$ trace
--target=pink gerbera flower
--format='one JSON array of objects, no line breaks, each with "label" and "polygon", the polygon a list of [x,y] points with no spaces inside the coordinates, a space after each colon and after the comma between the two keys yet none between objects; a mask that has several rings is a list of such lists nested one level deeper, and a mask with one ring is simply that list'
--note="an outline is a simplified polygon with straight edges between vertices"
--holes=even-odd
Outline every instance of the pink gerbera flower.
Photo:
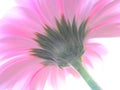
[{"label": "pink gerbera flower", "polygon": [[46,83],[49,83],[53,89],[51,90],[62,90],[58,87],[65,83],[65,79],[70,72],[74,77],[79,78],[78,72],[81,77],[85,80],[92,90],[101,90],[100,86],[94,81],[85,68],[88,66],[92,66],[92,62],[97,58],[101,58],[101,56],[104,52],[103,48],[100,44],[89,41],[94,38],[102,38],[109,37],[120,36],[120,0],[16,0],[18,4],[18,7],[14,8],[13,11],[0,22],[0,89],[3,90],[50,90],[45,88]]}]

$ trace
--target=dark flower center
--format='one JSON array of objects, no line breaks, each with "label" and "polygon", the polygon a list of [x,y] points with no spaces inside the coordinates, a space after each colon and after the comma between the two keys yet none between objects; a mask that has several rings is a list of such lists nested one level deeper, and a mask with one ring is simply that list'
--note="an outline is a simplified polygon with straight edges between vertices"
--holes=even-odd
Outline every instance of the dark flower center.
[{"label": "dark flower center", "polygon": [[56,64],[61,67],[67,66],[74,60],[80,60],[80,59],[84,52],[84,48],[83,44],[85,36],[85,31],[86,21],[83,21],[77,29],[77,27],[76,23],[75,18],[73,20],[71,24],[70,22],[65,20],[64,16],[63,16],[60,22],[57,19],[56,21],[57,29],[54,29],[46,25],[45,28],[47,34],[45,35],[39,34],[41,33],[36,33],[36,37],[35,41],[42,47],[40,48],[38,48],[32,49],[33,55],[35,55],[36,56],[44,59],[43,63],[47,65],[52,64]]}]

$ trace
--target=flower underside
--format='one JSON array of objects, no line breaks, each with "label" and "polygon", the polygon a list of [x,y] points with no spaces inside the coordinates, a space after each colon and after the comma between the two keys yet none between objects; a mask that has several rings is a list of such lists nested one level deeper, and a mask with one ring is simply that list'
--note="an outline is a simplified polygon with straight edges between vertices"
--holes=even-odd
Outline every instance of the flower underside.
[{"label": "flower underside", "polygon": [[86,25],[86,21],[83,21],[78,28],[76,23],[75,18],[73,20],[71,24],[69,20],[67,22],[64,17],[65,16],[63,16],[60,22],[56,19],[56,23],[57,29],[54,29],[46,25],[44,29],[45,29],[46,33],[45,35],[38,33],[36,33],[36,37],[38,37],[34,40],[40,45],[40,48],[36,48],[32,49],[33,55],[42,58],[44,60],[43,63],[45,65],[49,65],[56,64],[61,68],[68,66],[71,66],[76,69],[79,73],[84,79],[89,86],[90,86],[91,90],[101,90],[100,86],[96,83],[88,73],[84,67],[83,67],[82,63],[81,58],[84,52],[84,45],[83,45],[86,32],[85,33]]},{"label": "flower underside", "polygon": [[64,17],[65,16],[63,16],[60,22],[56,19],[56,21],[57,29],[54,29],[46,25],[44,28],[46,32],[46,35],[41,34],[37,32],[36,34],[36,38],[35,41],[39,44],[41,48],[36,48],[32,49],[33,55],[41,58],[45,60],[43,62],[45,65],[56,64],[60,67],[64,67],[69,65],[72,61],[76,60],[80,60],[80,59],[84,52],[84,48],[83,44],[85,35],[85,31],[86,21],[83,21],[77,29],[77,25],[75,19],[75,17],[72,22],[71,24],[69,20],[67,22]]}]

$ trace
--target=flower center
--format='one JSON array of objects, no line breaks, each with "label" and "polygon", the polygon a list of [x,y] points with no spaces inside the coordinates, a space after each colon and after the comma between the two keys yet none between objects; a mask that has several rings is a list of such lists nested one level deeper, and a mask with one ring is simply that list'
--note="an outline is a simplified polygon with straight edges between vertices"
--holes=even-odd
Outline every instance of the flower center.
[{"label": "flower center", "polygon": [[64,16],[63,16],[60,22],[57,19],[56,21],[57,29],[53,29],[48,26],[45,27],[46,33],[48,34],[44,35],[40,34],[41,33],[36,33],[36,37],[35,41],[42,47],[40,48],[38,48],[32,49],[33,55],[35,55],[36,56],[44,59],[43,63],[47,65],[52,64],[56,64],[61,67],[63,67],[67,66],[74,60],[80,60],[80,59],[84,52],[84,48],[83,44],[85,35],[85,29],[86,23],[84,20],[77,29],[77,27],[76,23],[75,18],[73,20],[71,24],[70,22],[65,20]]}]

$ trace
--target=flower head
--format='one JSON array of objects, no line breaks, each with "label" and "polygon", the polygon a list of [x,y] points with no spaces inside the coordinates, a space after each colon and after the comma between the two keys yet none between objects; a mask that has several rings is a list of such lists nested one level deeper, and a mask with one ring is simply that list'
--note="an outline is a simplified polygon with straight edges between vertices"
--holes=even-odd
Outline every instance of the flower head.
[{"label": "flower head", "polygon": [[118,0],[59,0],[16,0],[18,7],[14,8],[12,14],[13,15],[9,14],[10,16],[6,18],[3,18],[2,22],[0,26],[0,50],[1,48],[0,55],[0,81],[1,85],[0,87],[2,90],[6,89],[11,90],[19,90],[18,87],[20,87],[20,90],[48,90],[46,83],[51,85],[52,90],[63,90],[57,87],[61,87],[64,82],[65,84],[65,78],[70,74],[77,78],[79,76],[77,72],[78,71],[80,75],[84,78],[88,85],[94,90],[101,90],[100,88],[87,72],[84,67],[91,66],[93,61],[98,58],[100,59],[102,54],[104,54],[103,46],[90,40],[96,38],[100,38],[120,36],[120,10],[119,12],[120,6],[120,1]]},{"label": "flower head", "polygon": [[56,22],[58,30],[55,30],[51,28],[48,26],[45,27],[45,29],[47,33],[47,35],[43,35],[39,33],[36,33],[37,39],[35,39],[41,47],[43,49],[37,49],[37,48],[32,50],[32,52],[34,52],[33,56],[34,55],[44,59],[45,61],[42,62],[45,64],[56,64],[61,67],[66,66],[68,66],[70,63],[71,62],[75,60],[79,60],[83,54],[84,53],[84,49],[83,45],[85,34],[85,24],[87,23],[83,22],[79,27],[79,30],[77,30],[77,28],[76,24],[75,19],[73,20],[72,25],[71,25],[69,21],[67,22],[66,23],[65,19],[63,15],[61,22],[60,22],[56,20]]}]

